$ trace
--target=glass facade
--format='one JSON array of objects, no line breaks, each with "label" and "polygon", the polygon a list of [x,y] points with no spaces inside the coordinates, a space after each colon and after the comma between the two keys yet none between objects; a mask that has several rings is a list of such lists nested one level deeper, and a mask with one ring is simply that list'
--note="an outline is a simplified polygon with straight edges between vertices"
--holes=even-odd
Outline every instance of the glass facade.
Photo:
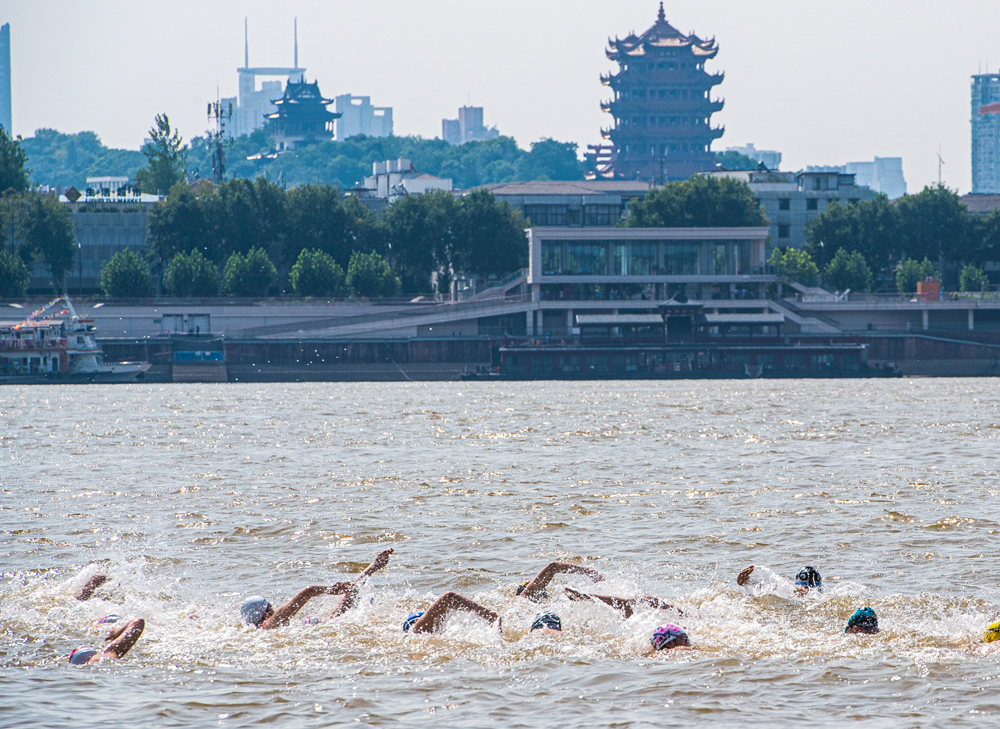
[{"label": "glass facade", "polygon": [[549,241],[542,240],[541,245],[542,275],[648,276],[661,275],[744,275],[752,273],[750,241],[663,241],[643,240],[622,242],[618,241],[581,240]]}]

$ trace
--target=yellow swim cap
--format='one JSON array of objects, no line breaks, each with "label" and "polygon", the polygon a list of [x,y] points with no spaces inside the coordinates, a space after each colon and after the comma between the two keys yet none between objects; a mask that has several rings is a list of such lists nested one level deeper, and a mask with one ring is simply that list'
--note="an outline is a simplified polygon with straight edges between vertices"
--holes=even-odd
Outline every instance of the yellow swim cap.
[{"label": "yellow swim cap", "polygon": [[1000,620],[987,627],[983,638],[985,642],[992,642],[1000,640]]}]

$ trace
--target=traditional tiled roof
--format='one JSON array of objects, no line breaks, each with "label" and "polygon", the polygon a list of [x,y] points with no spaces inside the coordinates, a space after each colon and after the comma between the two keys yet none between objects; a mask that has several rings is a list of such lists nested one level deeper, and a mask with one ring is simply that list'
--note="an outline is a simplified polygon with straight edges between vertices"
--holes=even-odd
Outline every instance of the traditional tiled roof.
[{"label": "traditional tiled roof", "polygon": [[714,40],[703,40],[694,34],[686,36],[671,25],[665,18],[663,6],[661,2],[656,23],[640,36],[630,35],[625,38],[612,40],[606,55],[612,60],[618,60],[619,56],[640,57],[644,56],[649,48],[681,48],[690,47],[694,55],[706,59],[714,58],[719,50]]}]

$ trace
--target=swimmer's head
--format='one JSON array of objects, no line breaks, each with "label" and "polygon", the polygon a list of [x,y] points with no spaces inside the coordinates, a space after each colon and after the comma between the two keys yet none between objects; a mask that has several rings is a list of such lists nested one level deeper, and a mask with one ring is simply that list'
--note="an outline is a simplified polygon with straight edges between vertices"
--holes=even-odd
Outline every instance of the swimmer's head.
[{"label": "swimmer's head", "polygon": [[321,621],[319,617],[314,616],[310,616],[303,619],[303,625],[310,625],[319,624]]},{"label": "swimmer's head", "polygon": [[983,639],[986,642],[992,642],[1000,640],[1000,621],[997,621],[986,628]]},{"label": "swimmer's head", "polygon": [[97,654],[97,650],[95,648],[88,646],[81,646],[71,652],[68,660],[71,665],[84,665]]},{"label": "swimmer's head", "polygon": [[874,610],[868,606],[857,610],[852,614],[844,631],[846,633],[852,633],[875,634],[879,632],[878,619]]},{"label": "swimmer's head", "polygon": [[411,628],[415,622],[421,618],[425,613],[422,611],[409,614],[405,620],[403,624],[403,628],[404,632],[408,632]]},{"label": "swimmer's head", "polygon": [[[548,598],[548,594],[546,590],[542,590],[529,598],[530,599],[537,602]],[[531,582],[531,580],[525,580],[518,585],[516,592],[516,596],[521,596],[525,589]]]},{"label": "swimmer's head", "polygon": [[795,584],[798,587],[813,588],[822,588],[822,579],[818,571],[811,566],[806,566],[797,574]]},{"label": "swimmer's head", "polygon": [[548,629],[549,630],[561,631],[561,620],[555,613],[548,611],[543,613],[538,614],[531,626],[531,631]]},{"label": "swimmer's head", "polygon": [[683,629],[678,626],[671,624],[667,624],[656,629],[650,639],[650,643],[657,652],[664,649],[690,645],[689,637]]},{"label": "swimmer's head", "polygon": [[110,624],[117,623],[122,618],[118,615],[113,613],[104,616],[97,621],[97,624]]},{"label": "swimmer's head", "polygon": [[270,604],[264,597],[258,596],[253,596],[246,599],[242,604],[240,608],[240,613],[243,621],[248,625],[259,627],[262,622],[273,612]]}]

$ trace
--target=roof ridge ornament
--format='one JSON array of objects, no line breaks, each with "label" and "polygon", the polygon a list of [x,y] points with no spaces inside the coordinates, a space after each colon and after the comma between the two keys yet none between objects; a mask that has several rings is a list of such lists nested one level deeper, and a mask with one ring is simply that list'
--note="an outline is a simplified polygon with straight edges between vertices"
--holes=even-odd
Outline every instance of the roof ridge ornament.
[{"label": "roof ridge ornament", "polygon": [[657,18],[657,22],[665,22],[665,13],[663,4],[662,0],[659,5],[659,9]]}]

